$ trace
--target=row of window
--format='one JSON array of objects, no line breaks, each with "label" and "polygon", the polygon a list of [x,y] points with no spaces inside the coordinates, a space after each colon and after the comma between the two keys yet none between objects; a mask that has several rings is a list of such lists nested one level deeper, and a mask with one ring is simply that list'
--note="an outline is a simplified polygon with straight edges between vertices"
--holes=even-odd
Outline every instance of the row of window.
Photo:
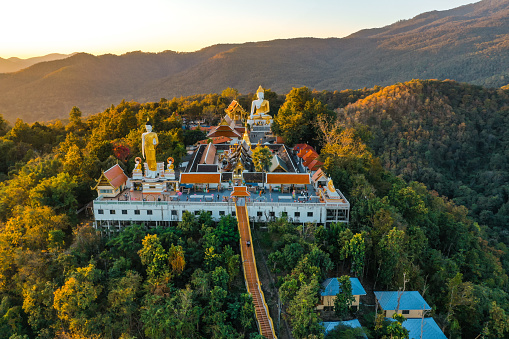
[{"label": "row of window", "polygon": [[[170,215],[178,215],[178,211],[176,210],[172,210]],[[275,212],[273,211],[269,211],[269,216],[271,217],[275,217]],[[257,211],[257,215],[258,217],[262,217],[263,216],[263,212],[261,211]],[[148,215],[152,215],[153,210],[146,210],[146,214]],[[294,217],[300,217],[300,212],[294,212]],[[313,217],[313,212],[307,212],[307,217]],[[103,209],[99,209],[97,214],[104,214],[104,210]],[[136,215],[140,215],[140,210],[134,210],[134,214]],[[219,211],[219,212],[220,217],[225,215],[225,211]],[[116,210],[109,210],[110,215],[111,214],[116,214]],[[124,214],[128,214],[128,210],[122,210],[121,213]],[[202,211],[194,211],[195,215],[199,215]],[[282,212],[283,217],[284,216],[288,216],[286,212]],[[233,210],[232,215],[235,216],[235,212]],[[210,214],[212,214],[212,212],[210,211],[206,211]]]}]

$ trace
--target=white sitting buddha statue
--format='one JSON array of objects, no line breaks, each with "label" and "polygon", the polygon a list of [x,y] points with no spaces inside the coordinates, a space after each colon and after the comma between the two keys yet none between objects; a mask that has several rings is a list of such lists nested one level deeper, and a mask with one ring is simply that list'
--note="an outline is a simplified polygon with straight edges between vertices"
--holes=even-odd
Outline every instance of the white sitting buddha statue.
[{"label": "white sitting buddha statue", "polygon": [[253,101],[251,109],[250,120],[263,120],[263,119],[267,120],[267,118],[272,118],[267,114],[270,110],[269,107],[269,103],[268,101],[264,99],[264,91],[263,89],[260,85],[257,91],[257,97],[258,99]]}]

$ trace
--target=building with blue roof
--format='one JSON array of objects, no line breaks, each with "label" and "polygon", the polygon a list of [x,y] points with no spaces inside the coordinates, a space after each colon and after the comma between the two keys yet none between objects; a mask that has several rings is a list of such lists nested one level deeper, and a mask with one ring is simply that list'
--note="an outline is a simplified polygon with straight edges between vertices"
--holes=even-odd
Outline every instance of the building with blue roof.
[{"label": "building with blue roof", "polygon": [[[337,278],[328,278],[321,284],[322,288],[320,295],[320,302],[316,309],[321,310],[332,310],[334,306],[334,303],[336,296],[340,291],[340,284]],[[363,287],[358,278],[350,277],[350,280],[352,288],[352,294],[355,300],[353,301],[351,306],[356,308],[359,307],[360,301],[360,296],[367,294]]]},{"label": "building with blue roof", "polygon": [[[385,317],[391,318],[398,307],[398,312],[407,318],[423,318],[425,311],[432,310],[418,291],[407,291],[403,292],[399,291],[375,291],[374,293],[378,304],[385,313]],[[398,306],[398,298],[399,300],[399,309]]]},{"label": "building with blue roof", "polygon": [[[331,331],[335,329],[337,326],[342,325],[348,326],[352,328],[359,328],[363,329],[358,319],[354,319],[352,320],[345,321],[327,322],[323,322],[322,324],[324,327],[324,332],[325,336]],[[363,337],[367,339],[367,337],[363,331]]]},{"label": "building with blue roof", "polygon": [[[447,339],[447,338],[437,324],[433,318],[429,317],[427,318],[414,318],[405,320],[402,324],[403,327],[409,331],[409,339]],[[390,321],[396,321],[391,318],[386,318]]]}]

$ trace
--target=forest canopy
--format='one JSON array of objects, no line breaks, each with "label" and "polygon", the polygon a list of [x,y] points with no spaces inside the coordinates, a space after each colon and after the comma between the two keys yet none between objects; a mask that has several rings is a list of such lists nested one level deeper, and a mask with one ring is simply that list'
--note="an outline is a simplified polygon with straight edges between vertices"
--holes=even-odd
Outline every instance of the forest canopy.
[{"label": "forest canopy", "polygon": [[[323,336],[319,317],[314,311],[321,280],[338,275],[357,276],[369,290],[396,290],[406,284],[406,290],[419,290],[433,308],[432,315],[449,338],[474,337],[499,338],[508,337],[509,309],[509,226],[508,146],[509,142],[509,89],[491,89],[451,81],[415,80],[390,86],[328,92],[296,87],[285,96],[266,89],[275,123],[274,130],[290,145],[307,142],[319,151],[324,170],[352,204],[349,225],[294,225],[281,216],[259,235],[294,337]],[[112,238],[102,237],[77,210],[95,198],[92,188],[102,172],[117,163],[128,173],[134,169],[134,158],[141,155],[140,135],[148,118],[159,136],[158,161],[173,157],[178,168],[189,145],[207,138],[201,128],[217,123],[233,98],[246,108],[254,97],[229,88],[221,94],[198,95],[148,103],[124,102],[85,118],[78,107],[71,108],[68,120],[28,124],[19,119],[11,127],[0,116],[0,327],[7,337],[52,338],[59,336],[110,338],[211,337],[251,338],[257,336],[253,306],[242,279],[236,220],[228,215],[217,223],[206,213],[186,216],[173,227],[150,229],[143,225],[131,226]],[[374,324],[366,330],[379,339],[386,335],[387,324],[375,328],[375,320],[362,322]],[[342,316],[353,315],[343,309]]]}]

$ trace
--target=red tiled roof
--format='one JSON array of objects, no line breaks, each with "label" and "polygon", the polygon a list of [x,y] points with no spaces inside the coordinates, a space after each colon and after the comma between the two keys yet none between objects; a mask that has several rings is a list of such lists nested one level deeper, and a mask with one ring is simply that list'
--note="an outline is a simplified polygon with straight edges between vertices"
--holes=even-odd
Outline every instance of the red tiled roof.
[{"label": "red tiled roof", "polygon": [[324,163],[319,161],[316,159],[310,163],[310,164],[306,166],[309,170],[313,171],[318,170],[319,167],[323,165],[324,165]]},{"label": "red tiled roof", "polygon": [[245,186],[234,186],[234,188],[230,196],[241,197],[249,197],[250,195],[251,194],[247,191],[247,187]]},{"label": "red tiled roof", "polygon": [[181,173],[180,179],[180,183],[183,184],[201,184],[216,183],[220,183],[221,175],[220,173]]},{"label": "red tiled roof", "polygon": [[203,144],[207,144],[209,139],[211,139],[213,144],[229,143],[232,139],[224,136],[219,136],[221,137],[214,137],[207,139],[201,140],[197,142],[198,145]]},{"label": "red tiled roof", "polygon": [[300,174],[292,173],[267,173],[266,178],[266,183],[269,184],[310,184],[310,178],[309,174],[305,174],[299,173]]},{"label": "red tiled roof", "polygon": [[105,176],[110,183],[113,187],[117,188],[124,184],[127,180],[128,178],[123,171],[121,167],[117,164],[116,164],[106,171],[104,173]]},{"label": "red tiled roof", "polygon": [[314,151],[314,149],[313,147],[306,144],[304,144],[306,145],[302,147],[299,151],[297,155],[302,158],[306,153],[310,150]]},{"label": "red tiled roof", "polygon": [[317,152],[313,150],[309,150],[306,154],[302,156],[302,159],[305,160],[311,159],[311,160],[315,159],[319,156]]},{"label": "red tiled roof", "polygon": [[293,149],[295,151],[300,151],[302,148],[307,147],[312,147],[304,143],[301,144],[296,144]]}]

